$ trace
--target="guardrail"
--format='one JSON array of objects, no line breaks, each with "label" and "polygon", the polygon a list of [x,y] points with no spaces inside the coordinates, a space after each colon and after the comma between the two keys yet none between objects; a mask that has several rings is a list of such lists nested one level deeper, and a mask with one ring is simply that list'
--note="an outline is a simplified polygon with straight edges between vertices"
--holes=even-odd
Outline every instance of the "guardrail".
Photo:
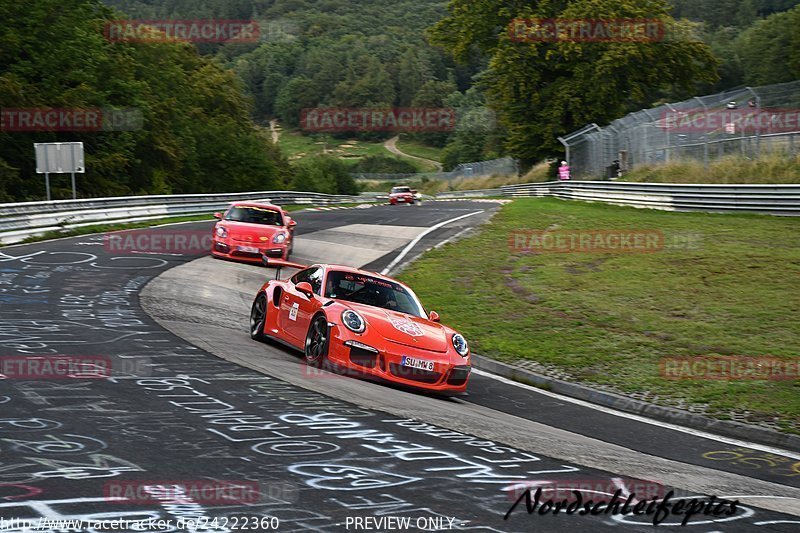
[{"label": "guardrail", "polygon": [[355,196],[331,195],[309,192],[273,191],[243,193],[140,196],[0,204],[0,244],[12,244],[33,236],[38,236],[49,232],[103,223],[134,222],[223,211],[232,201],[249,200],[268,200],[279,205],[327,205],[343,203],[363,203],[377,200],[379,196]]},{"label": "guardrail", "polygon": [[503,191],[499,188],[494,189],[469,190],[463,191],[452,191],[444,193],[440,193],[435,197],[456,198],[478,198],[496,196],[503,196]]},{"label": "guardrail", "polygon": [[[571,200],[596,201],[619,205],[677,211],[742,212],[800,216],[800,185],[768,185],[744,184],[738,185],[649,183],[590,181],[549,182],[502,186],[499,190],[499,195],[513,197],[552,197]],[[497,188],[479,191],[461,191],[439,194],[436,198],[460,198],[498,195]]]}]

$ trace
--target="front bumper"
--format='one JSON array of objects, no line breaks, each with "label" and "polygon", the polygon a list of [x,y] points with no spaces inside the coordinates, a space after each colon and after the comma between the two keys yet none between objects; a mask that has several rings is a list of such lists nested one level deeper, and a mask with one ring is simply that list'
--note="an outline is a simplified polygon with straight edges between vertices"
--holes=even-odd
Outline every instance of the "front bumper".
[{"label": "front bumper", "polygon": [[[338,326],[332,326],[328,355],[329,359],[335,364],[367,375],[409,387],[450,394],[457,394],[465,392],[471,371],[470,358],[465,358],[453,353],[433,352],[399,344],[386,342],[382,350],[380,346],[372,346],[379,351],[375,353],[355,346],[349,346],[344,343],[355,338],[349,332],[342,334]],[[401,365],[404,356],[426,361],[434,361],[434,367],[432,371],[413,368]],[[366,338],[357,340],[371,346]]]},{"label": "front bumper", "polygon": [[[266,255],[267,257],[280,259],[285,257],[288,246],[286,242],[280,244],[270,243],[259,243],[241,242],[230,239],[220,239],[215,237],[212,246],[212,255],[224,258],[257,263],[262,263],[262,256]],[[240,249],[243,247],[256,249],[259,251],[246,250]]]},{"label": "front bumper", "polygon": [[395,198],[390,198],[390,203],[392,204],[405,203],[414,203],[415,199],[412,197],[393,197]]}]

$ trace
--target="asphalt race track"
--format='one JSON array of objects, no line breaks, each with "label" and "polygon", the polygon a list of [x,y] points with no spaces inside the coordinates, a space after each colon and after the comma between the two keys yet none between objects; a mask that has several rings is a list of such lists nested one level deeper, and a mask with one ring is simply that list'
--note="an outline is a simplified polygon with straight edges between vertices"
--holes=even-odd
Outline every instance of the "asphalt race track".
[{"label": "asphalt race track", "polygon": [[[686,531],[797,531],[800,520],[800,455],[678,431],[604,412],[484,375],[473,375],[467,398],[442,399],[322,371],[310,372],[297,354],[279,346],[254,342],[247,335],[247,319],[254,292],[272,272],[259,266],[215,260],[204,254],[123,253],[109,249],[101,234],[0,249],[0,356],[3,360],[30,356],[110,359],[112,376],[93,379],[4,379],[0,384],[0,531],[110,531],[91,527],[32,529],[18,520],[59,519],[139,521],[130,531],[269,531],[395,531],[399,522],[368,522],[364,519],[409,519],[407,530],[534,531],[653,531],[652,516],[528,515],[522,504],[504,521],[521,488],[551,483],[623,489],[623,495],[657,488],[660,497],[672,487],[680,497],[710,495],[740,501],[733,516],[696,515],[681,529],[679,516],[666,518],[659,528]],[[411,206],[295,213],[299,234],[293,259],[300,262],[341,262],[381,271],[425,229],[444,221],[469,215],[424,236],[405,259],[487,220],[498,205],[484,202],[434,202]],[[149,501],[126,501],[119,491],[127,486],[213,481],[247,484],[258,489],[235,502],[212,499],[197,504],[151,492]],[[218,520],[203,527],[176,527],[177,521],[203,516]],[[210,222],[170,226],[174,231],[210,232]],[[171,520],[158,528],[150,519]],[[3,519],[19,523],[4,529]],[[608,501],[612,492],[595,495]]]}]

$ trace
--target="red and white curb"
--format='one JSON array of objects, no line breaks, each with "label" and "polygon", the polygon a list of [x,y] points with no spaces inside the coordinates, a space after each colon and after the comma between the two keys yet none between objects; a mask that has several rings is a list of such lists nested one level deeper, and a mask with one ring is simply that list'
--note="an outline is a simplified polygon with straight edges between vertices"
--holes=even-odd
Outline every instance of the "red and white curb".
[{"label": "red and white curb", "polygon": [[308,211],[323,211],[338,210],[361,209],[365,209],[381,205],[387,205],[385,204],[363,204],[356,206],[335,206],[317,207],[305,209],[303,210]]}]

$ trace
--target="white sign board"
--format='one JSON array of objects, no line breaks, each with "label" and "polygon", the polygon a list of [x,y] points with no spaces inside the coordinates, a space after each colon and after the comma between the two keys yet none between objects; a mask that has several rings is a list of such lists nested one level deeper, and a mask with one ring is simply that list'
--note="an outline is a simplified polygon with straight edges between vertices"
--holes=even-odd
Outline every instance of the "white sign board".
[{"label": "white sign board", "polygon": [[85,173],[83,143],[81,142],[63,142],[61,143],[34,143],[36,158],[36,173],[42,174],[59,173]]}]

